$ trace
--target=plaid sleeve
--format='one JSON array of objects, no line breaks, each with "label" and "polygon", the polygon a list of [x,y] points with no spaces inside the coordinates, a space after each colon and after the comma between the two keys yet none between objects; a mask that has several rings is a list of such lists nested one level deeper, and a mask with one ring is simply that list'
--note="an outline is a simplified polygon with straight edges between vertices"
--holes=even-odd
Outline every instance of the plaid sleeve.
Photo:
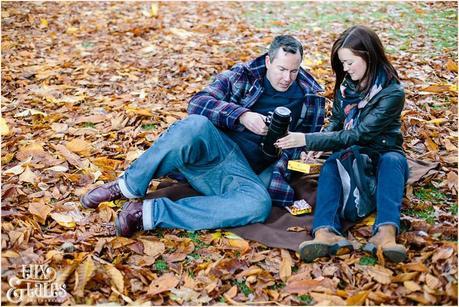
[{"label": "plaid sleeve", "polygon": [[243,84],[247,81],[242,67],[235,66],[233,69],[224,72],[218,75],[213,82],[204,89],[192,97],[189,103],[188,110],[188,114],[199,114],[207,117],[215,126],[223,128],[228,128],[232,130],[242,130],[243,126],[239,123],[238,118],[245,112],[250,111],[237,103],[241,101],[243,94]]}]

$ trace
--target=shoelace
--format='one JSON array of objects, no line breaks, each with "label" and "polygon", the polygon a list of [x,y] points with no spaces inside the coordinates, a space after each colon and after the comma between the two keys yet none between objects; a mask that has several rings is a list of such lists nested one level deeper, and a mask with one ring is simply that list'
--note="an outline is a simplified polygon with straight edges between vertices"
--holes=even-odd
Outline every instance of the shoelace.
[{"label": "shoelace", "polygon": [[113,185],[108,186],[108,189],[110,193],[110,197],[113,198],[114,198],[118,197],[121,193],[119,186],[117,183],[111,184]]}]

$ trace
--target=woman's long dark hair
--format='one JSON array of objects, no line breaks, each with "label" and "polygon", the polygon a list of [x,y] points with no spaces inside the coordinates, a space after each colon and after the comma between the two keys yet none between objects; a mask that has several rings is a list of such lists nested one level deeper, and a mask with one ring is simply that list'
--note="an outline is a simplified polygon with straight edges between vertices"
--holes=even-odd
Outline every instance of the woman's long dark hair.
[{"label": "woman's long dark hair", "polygon": [[359,25],[351,27],[344,31],[334,43],[331,52],[331,65],[336,77],[336,81],[334,89],[335,96],[346,74],[343,69],[343,65],[338,56],[338,50],[342,48],[350,49],[354,55],[358,56],[364,59],[367,65],[366,71],[362,79],[360,80],[358,90],[366,94],[369,91],[375,80],[377,75],[378,67],[382,67],[387,74],[388,80],[397,79],[399,82],[399,78],[397,72],[387,58],[385,54],[383,46],[379,38],[375,32],[367,27]]}]

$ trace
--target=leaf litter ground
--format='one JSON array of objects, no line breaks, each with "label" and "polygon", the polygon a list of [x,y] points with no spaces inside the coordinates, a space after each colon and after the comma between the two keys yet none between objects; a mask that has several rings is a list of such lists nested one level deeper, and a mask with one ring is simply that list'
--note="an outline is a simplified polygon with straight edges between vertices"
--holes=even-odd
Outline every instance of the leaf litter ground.
[{"label": "leaf litter ground", "polygon": [[[290,2],[244,3],[170,2],[166,3],[122,2],[2,2],[2,116],[0,124],[2,140],[2,299],[5,303],[9,280],[18,274],[22,265],[46,263],[57,271],[57,281],[66,285],[67,295],[49,304],[141,304],[221,304],[288,305],[331,304],[457,305],[457,2],[353,3]],[[408,186],[403,205],[401,242],[409,248],[409,261],[396,265],[360,253],[321,260],[311,264],[302,263],[295,253],[247,241],[221,230],[192,232],[160,229],[128,238],[114,237],[113,220],[122,202],[104,203],[96,210],[83,210],[77,199],[91,187],[115,178],[153,142],[171,123],[185,116],[188,99],[208,83],[215,74],[261,54],[275,35],[286,32],[297,36],[305,45],[304,65],[325,85],[327,98],[331,98],[333,76],[328,61],[330,46],[337,35],[354,22],[367,24],[378,32],[406,87],[407,99],[402,117],[406,151],[411,157],[440,162],[440,167],[414,186]],[[349,236],[357,246],[369,238],[374,217],[370,217],[351,229]]]}]

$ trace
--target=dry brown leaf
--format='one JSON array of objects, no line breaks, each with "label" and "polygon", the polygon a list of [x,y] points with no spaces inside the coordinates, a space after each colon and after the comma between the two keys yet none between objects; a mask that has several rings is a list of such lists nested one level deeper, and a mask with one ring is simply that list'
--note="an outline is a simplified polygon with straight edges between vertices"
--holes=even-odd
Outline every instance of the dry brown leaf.
[{"label": "dry brown leaf", "polygon": [[292,272],[291,268],[293,265],[293,261],[290,255],[289,251],[285,250],[286,249],[281,249],[281,256],[282,260],[280,264],[279,271],[279,275],[280,277],[283,282],[287,282],[288,278],[290,277]]},{"label": "dry brown leaf", "polygon": [[66,148],[72,152],[76,153],[82,156],[89,156],[91,151],[92,145],[88,142],[82,139],[78,138],[66,143]]},{"label": "dry brown leaf", "polygon": [[457,192],[458,178],[457,174],[453,171],[452,171],[447,174],[448,187],[451,189],[455,188],[453,189]]},{"label": "dry brown leaf", "polygon": [[427,267],[422,263],[420,262],[416,262],[418,263],[410,263],[402,264],[400,265],[403,270],[411,272],[411,271],[420,272],[427,272],[429,271]]},{"label": "dry brown leaf", "polygon": [[108,243],[115,249],[126,246],[137,242],[135,240],[123,237],[116,237]]},{"label": "dry brown leaf", "polygon": [[64,146],[59,144],[60,145],[51,145],[57,150],[58,150],[67,161],[74,166],[80,169],[84,169],[84,167],[83,163],[78,155],[75,154],[70,151],[65,147]]},{"label": "dry brown leaf", "polygon": [[440,260],[449,259],[452,255],[454,251],[454,249],[450,247],[446,247],[448,248],[440,248],[432,257],[432,262],[436,263],[437,262]]},{"label": "dry brown leaf", "polygon": [[144,254],[149,255],[147,256],[155,257],[164,253],[165,249],[165,244],[159,241],[152,241],[143,239],[139,240],[143,243],[144,249]]},{"label": "dry brown leaf", "polygon": [[439,148],[439,146],[429,137],[427,137],[424,142],[426,146],[429,150],[430,152],[434,152],[434,153],[438,152]]},{"label": "dry brown leaf", "polygon": [[84,291],[87,283],[91,278],[95,270],[95,265],[93,261],[91,256],[88,256],[84,262],[79,265],[76,271],[76,279],[75,283],[74,294],[79,297],[85,296],[84,295]]},{"label": "dry brown leaf", "polygon": [[52,210],[53,212],[53,208],[44,204],[40,203],[30,203],[28,208],[29,212],[36,216],[38,218],[38,222],[42,224],[44,224],[48,215]]},{"label": "dry brown leaf", "polygon": [[69,228],[74,228],[76,225],[74,218],[72,216],[60,213],[51,213],[50,216],[52,218],[60,225]]},{"label": "dry brown leaf", "polygon": [[227,292],[223,294],[224,297],[228,299],[231,299],[236,296],[237,292],[237,286],[232,286]]},{"label": "dry brown leaf", "polygon": [[329,305],[335,305],[342,306],[346,305],[346,303],[341,297],[333,295],[311,292],[310,295],[317,303],[319,305],[324,305],[322,304]]},{"label": "dry brown leaf", "polygon": [[411,292],[421,291],[422,290],[421,286],[417,283],[413,281],[404,281],[403,283],[405,287],[406,288]]},{"label": "dry brown leaf", "polygon": [[26,167],[24,171],[19,177],[19,181],[34,184],[38,182],[38,176],[28,167]]},{"label": "dry brown leaf", "polygon": [[243,239],[228,239],[228,244],[232,247],[234,247],[241,251],[242,254],[246,253],[249,249],[250,251],[250,247],[249,242]]},{"label": "dry brown leaf", "polygon": [[419,274],[419,272],[412,272],[408,273],[402,273],[392,278],[392,282],[401,282],[410,281],[416,279],[416,278]]},{"label": "dry brown leaf", "polygon": [[308,293],[310,290],[315,288],[321,285],[322,281],[321,280],[303,279],[301,280],[294,280],[289,281],[284,289],[283,289],[285,292],[299,294],[299,295]]},{"label": "dry brown leaf", "polygon": [[383,284],[389,284],[391,283],[392,271],[379,265],[376,265],[372,267],[367,267],[366,271],[367,271],[372,278],[376,281]]},{"label": "dry brown leaf", "polygon": [[433,289],[437,289],[441,288],[442,284],[440,280],[434,276],[430,274],[428,274],[424,277],[426,278],[426,283],[429,288]]},{"label": "dry brown leaf", "polygon": [[450,71],[455,72],[457,73],[458,71],[458,64],[454,61],[452,59],[448,59],[447,63],[446,64],[447,69]]},{"label": "dry brown leaf", "polygon": [[106,271],[111,278],[113,284],[118,291],[122,293],[124,290],[124,278],[122,273],[114,266],[110,264],[111,265],[106,265],[104,266]]},{"label": "dry brown leaf", "polygon": [[359,306],[364,305],[364,303],[370,292],[371,291],[361,291],[346,299],[346,305]]},{"label": "dry brown leaf", "polygon": [[177,286],[180,280],[172,273],[168,273],[158,278],[153,280],[149,286],[148,290],[147,295],[152,296],[163,292],[168,291]]}]

